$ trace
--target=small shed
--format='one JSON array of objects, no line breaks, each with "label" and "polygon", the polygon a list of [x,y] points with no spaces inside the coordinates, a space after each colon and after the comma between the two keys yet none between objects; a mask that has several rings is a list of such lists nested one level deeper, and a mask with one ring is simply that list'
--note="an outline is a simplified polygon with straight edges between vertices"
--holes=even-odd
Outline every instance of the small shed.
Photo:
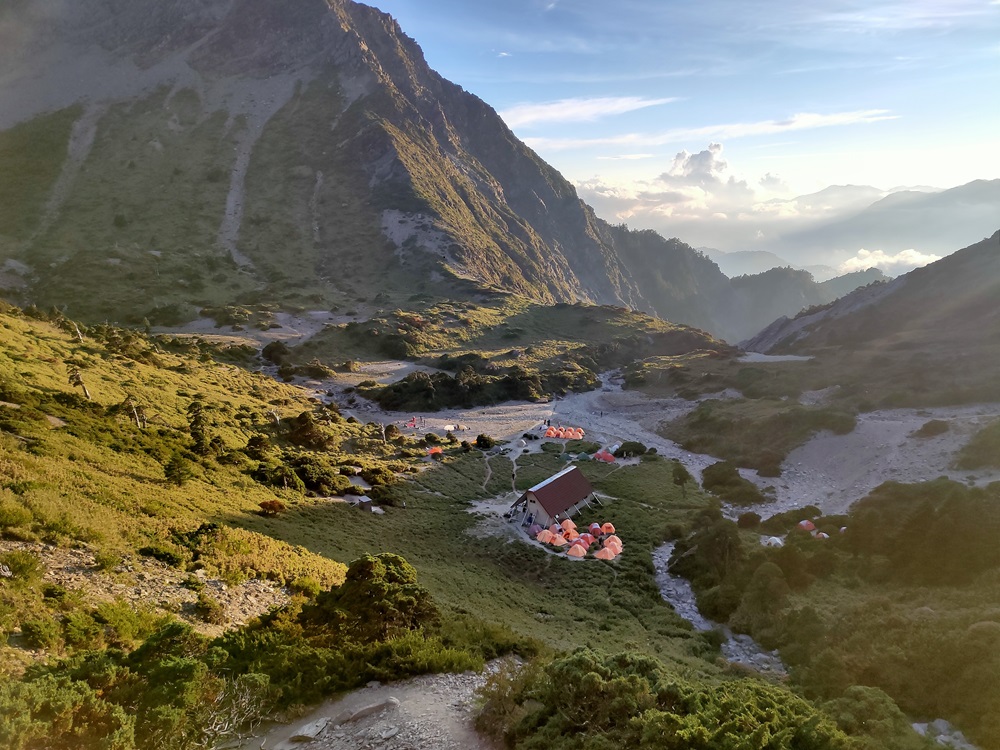
[{"label": "small shed", "polygon": [[531,523],[547,526],[556,522],[557,515],[560,520],[571,517],[583,507],[589,504],[593,491],[591,484],[577,467],[573,466],[565,469],[530,488],[514,502],[511,509],[522,514],[522,521],[531,518]]}]

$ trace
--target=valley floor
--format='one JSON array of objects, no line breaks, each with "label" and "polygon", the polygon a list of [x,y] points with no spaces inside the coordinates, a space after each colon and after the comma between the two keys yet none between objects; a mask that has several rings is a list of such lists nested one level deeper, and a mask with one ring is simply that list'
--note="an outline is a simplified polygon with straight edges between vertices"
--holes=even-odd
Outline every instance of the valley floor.
[{"label": "valley floor", "polygon": [[[945,476],[962,482],[982,484],[1000,480],[1000,471],[959,471],[951,468],[957,453],[979,429],[1000,416],[1000,403],[968,406],[881,410],[858,415],[856,429],[845,436],[823,431],[791,453],[783,464],[780,478],[759,477],[754,470],[740,470],[743,475],[763,488],[773,487],[774,502],[753,509],[765,516],[813,503],[826,514],[844,513],[851,504],[885,481],[918,482]],[[364,421],[394,422],[409,435],[465,427],[455,435],[470,440],[481,432],[500,439],[512,439],[545,423],[585,428],[588,439],[607,445],[633,439],[655,448],[661,456],[679,459],[696,475],[719,458],[687,451],[655,432],[662,423],[678,419],[693,410],[699,402],[676,398],[654,398],[636,391],[625,391],[611,374],[602,375],[603,388],[544,403],[514,403],[464,410],[447,410],[419,415],[416,429],[405,427],[412,415],[383,411],[373,403],[360,399],[355,408],[344,411]],[[368,363],[350,377],[351,381],[372,377],[388,382],[404,375],[386,363]],[[913,433],[932,419],[948,421],[949,431],[933,437],[915,437]],[[318,396],[343,386],[344,380],[309,383]],[[739,398],[734,390],[702,398]],[[734,517],[746,509],[734,508],[729,513]]]},{"label": "valley floor", "polygon": [[[817,505],[826,515],[846,512],[850,505],[887,480],[908,483],[930,480],[942,476],[958,481],[981,485],[1000,480],[1000,471],[959,471],[951,468],[957,453],[975,433],[1000,415],[1000,404],[982,404],[972,406],[883,410],[859,414],[855,430],[845,436],[826,432],[816,435],[809,442],[790,453],[782,466],[783,475],[776,479],[761,478],[751,471],[743,471],[745,476],[761,485],[775,487],[775,502],[753,509],[764,516],[809,504]],[[949,431],[933,437],[915,437],[914,433],[931,419],[949,422]]]}]

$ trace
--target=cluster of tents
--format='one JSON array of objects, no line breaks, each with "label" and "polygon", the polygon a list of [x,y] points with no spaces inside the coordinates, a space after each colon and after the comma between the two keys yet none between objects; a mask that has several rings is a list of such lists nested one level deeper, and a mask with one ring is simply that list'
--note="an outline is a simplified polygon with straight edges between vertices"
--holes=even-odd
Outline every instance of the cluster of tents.
[{"label": "cluster of tents", "polygon": [[[810,534],[813,538],[822,540],[831,538],[828,533],[818,530],[814,522],[808,519],[802,519],[795,527]],[[784,546],[785,542],[781,537],[773,536],[761,537],[761,544],[766,547],[780,547]],[[840,527],[840,534],[846,533],[847,527]]]},{"label": "cluster of tents", "polygon": [[590,554],[592,546],[597,545],[597,550],[592,554],[595,559],[612,560],[622,553],[623,543],[615,533],[615,527],[610,523],[592,523],[584,533],[578,533],[576,524],[571,519],[565,519],[559,524],[554,524],[547,529],[533,524],[528,531],[537,541],[561,549],[565,547],[568,557],[583,558]]},{"label": "cluster of tents", "polygon": [[571,439],[583,439],[585,434],[582,428],[564,427],[553,427],[549,426],[546,430],[544,437],[548,438]]}]

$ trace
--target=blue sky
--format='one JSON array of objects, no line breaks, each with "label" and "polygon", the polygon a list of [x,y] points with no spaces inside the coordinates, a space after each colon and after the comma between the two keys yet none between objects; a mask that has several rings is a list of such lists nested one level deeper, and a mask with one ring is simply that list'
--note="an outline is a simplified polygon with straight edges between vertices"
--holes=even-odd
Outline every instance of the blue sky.
[{"label": "blue sky", "polygon": [[[626,220],[630,225],[695,229],[725,222],[744,231],[752,223],[762,242],[773,232],[843,210],[843,205],[807,205],[790,199],[833,185],[871,185],[886,191],[899,186],[947,187],[1000,176],[1000,0],[798,0],[506,0],[496,3],[461,0],[375,0],[372,4],[394,16],[423,49],[431,67],[496,108],[518,136],[577,185],[581,195],[609,220]],[[741,234],[705,231],[695,236],[674,231],[693,244],[724,244]]]}]

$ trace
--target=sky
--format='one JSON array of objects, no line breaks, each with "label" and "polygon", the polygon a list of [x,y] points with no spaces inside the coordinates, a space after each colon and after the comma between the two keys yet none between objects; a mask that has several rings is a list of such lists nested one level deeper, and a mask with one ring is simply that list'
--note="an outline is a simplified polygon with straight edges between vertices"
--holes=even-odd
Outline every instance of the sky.
[{"label": "sky", "polygon": [[371,0],[420,44],[431,67],[494,107],[517,135],[568,178],[603,218],[638,228],[654,228],[691,243],[729,250],[765,248],[773,237],[839,213],[869,198],[860,191],[833,191],[816,200],[794,200],[834,185],[874,186],[881,194],[900,187],[941,189],[1000,176],[1000,0],[505,0],[496,3],[465,0]]}]

